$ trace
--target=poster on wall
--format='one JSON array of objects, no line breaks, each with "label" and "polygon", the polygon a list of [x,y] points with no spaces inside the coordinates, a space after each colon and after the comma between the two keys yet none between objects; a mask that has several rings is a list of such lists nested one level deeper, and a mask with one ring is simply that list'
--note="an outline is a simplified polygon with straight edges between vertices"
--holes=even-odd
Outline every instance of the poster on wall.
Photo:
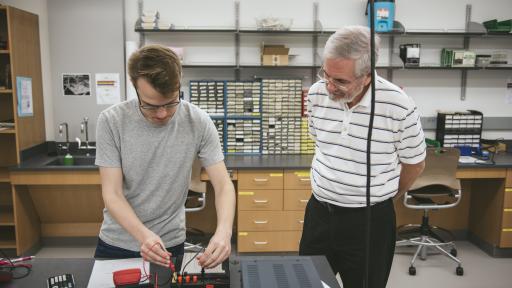
[{"label": "poster on wall", "polygon": [[96,73],[95,76],[95,80],[96,86],[95,84],[97,104],[100,105],[112,104],[116,104],[120,102],[120,88],[119,73]]},{"label": "poster on wall", "polygon": [[90,81],[90,74],[86,73],[63,73],[62,76],[63,92],[64,96],[91,96]]},{"label": "poster on wall", "polygon": [[18,110],[18,117],[26,117],[33,116],[33,108],[32,85],[32,78],[28,77],[16,77],[17,92]]}]

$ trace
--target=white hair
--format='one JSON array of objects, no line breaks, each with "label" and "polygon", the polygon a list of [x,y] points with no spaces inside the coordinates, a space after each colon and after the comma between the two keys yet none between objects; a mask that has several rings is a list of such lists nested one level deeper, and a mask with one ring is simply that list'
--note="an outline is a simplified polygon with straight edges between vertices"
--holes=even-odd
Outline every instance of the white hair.
[{"label": "white hair", "polygon": [[[326,43],[323,55],[324,61],[327,59],[334,59],[338,58],[351,59],[355,60],[355,76],[359,77],[370,73],[371,67],[370,42],[371,38],[370,29],[365,26],[347,26],[340,29],[330,36]],[[380,45],[380,37],[375,34],[375,62],[377,62]]]}]

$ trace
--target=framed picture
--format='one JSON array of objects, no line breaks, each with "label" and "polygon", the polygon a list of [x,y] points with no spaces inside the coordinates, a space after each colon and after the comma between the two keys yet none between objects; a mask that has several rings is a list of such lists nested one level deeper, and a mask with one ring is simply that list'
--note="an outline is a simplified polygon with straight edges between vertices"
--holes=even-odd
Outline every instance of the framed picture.
[{"label": "framed picture", "polygon": [[62,80],[63,96],[91,96],[91,77],[89,73],[62,73]]}]

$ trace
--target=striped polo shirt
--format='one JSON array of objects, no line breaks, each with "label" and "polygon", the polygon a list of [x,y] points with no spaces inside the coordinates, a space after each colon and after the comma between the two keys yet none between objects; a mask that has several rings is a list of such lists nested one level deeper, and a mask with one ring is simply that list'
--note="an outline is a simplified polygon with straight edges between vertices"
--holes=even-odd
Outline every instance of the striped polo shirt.
[{"label": "striped polo shirt", "polygon": [[[315,142],[315,154],[312,162],[311,179],[313,194],[318,200],[345,207],[361,207],[366,205],[366,155],[368,126],[370,117],[371,101],[371,89],[368,90],[359,103],[349,109],[346,103],[330,100],[325,81],[318,81],[310,88],[308,96],[308,107],[309,131]],[[372,135],[371,156],[371,204],[378,203],[394,196],[398,191],[401,163],[410,164],[416,164],[425,159],[426,145],[418,111],[412,99],[405,94],[400,88],[381,77],[376,77],[375,115]]]}]

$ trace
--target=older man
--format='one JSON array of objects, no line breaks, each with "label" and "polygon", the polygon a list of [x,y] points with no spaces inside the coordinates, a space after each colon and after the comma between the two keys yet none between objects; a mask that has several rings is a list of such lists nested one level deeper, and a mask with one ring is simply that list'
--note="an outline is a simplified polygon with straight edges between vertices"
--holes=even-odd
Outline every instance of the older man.
[{"label": "older man", "polygon": [[[365,229],[366,181],[367,169],[366,152],[371,100],[371,65],[370,30],[365,26],[351,26],[339,30],[330,37],[325,45],[323,65],[319,73],[320,80],[311,87],[308,97],[309,130],[316,143],[315,153],[311,170],[311,179],[313,194],[307,205],[303,233],[300,245],[300,255],[325,255],[335,273],[339,273],[345,288],[363,287],[365,250]],[[395,216],[393,200],[406,192],[424,168],[425,148],[424,137],[417,108],[412,100],[398,87],[375,74],[375,114],[371,150],[371,230],[369,282],[367,287],[385,287],[392,264],[395,245]],[[378,37],[375,51],[378,56]]]}]

